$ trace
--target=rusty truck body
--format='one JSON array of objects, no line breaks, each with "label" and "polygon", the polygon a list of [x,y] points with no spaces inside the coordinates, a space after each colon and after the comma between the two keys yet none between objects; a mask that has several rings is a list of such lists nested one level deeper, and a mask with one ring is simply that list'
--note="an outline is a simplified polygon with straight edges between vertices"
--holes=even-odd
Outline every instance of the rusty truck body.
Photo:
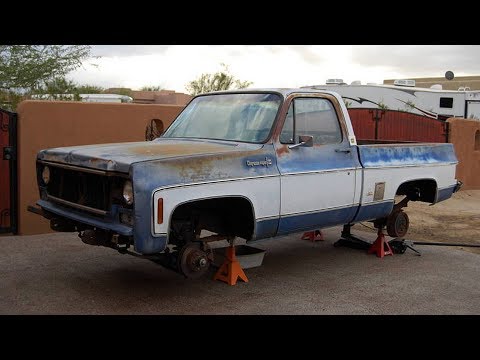
[{"label": "rusty truck body", "polygon": [[[50,220],[52,229],[59,231],[78,231],[83,241],[89,244],[109,246],[120,251],[151,258],[191,278],[205,273],[211,261],[210,242],[238,237],[251,241],[321,228],[383,219],[395,223],[408,201],[421,201],[433,204],[448,199],[460,187],[454,175],[457,161],[452,144],[358,144],[343,100],[336,92],[302,88],[224,91],[199,95],[192,100],[163,134],[154,141],[54,148],[40,151],[37,157],[37,177],[40,197],[37,212]],[[400,196],[407,200],[400,203],[394,201]]]}]

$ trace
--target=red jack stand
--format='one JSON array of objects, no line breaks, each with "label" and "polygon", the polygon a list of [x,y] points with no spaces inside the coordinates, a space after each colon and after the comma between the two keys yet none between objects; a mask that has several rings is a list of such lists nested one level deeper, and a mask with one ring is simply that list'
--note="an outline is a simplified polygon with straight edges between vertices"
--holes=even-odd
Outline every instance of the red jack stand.
[{"label": "red jack stand", "polygon": [[302,235],[301,240],[309,240],[313,242],[318,241],[323,241],[325,240],[321,231],[322,230],[314,230],[316,231],[312,231],[306,232]]},{"label": "red jack stand", "polygon": [[382,229],[382,227],[379,227],[377,234],[378,235],[376,240],[375,241],[371,246],[368,251],[368,254],[375,253],[376,253],[377,257],[383,258],[383,257],[387,255],[392,255],[393,257],[393,252],[388,242],[385,241],[385,238]]},{"label": "red jack stand", "polygon": [[227,283],[230,285],[235,285],[239,277],[243,282],[248,282],[248,279],[235,256],[235,248],[233,244],[226,248],[226,255],[224,263],[220,267],[214,277],[214,280],[219,280]]}]

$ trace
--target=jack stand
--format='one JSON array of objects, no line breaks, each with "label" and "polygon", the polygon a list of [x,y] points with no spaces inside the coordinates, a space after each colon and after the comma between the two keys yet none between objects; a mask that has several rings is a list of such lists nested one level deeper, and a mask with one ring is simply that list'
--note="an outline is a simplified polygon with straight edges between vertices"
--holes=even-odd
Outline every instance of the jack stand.
[{"label": "jack stand", "polygon": [[376,253],[377,257],[383,258],[384,256],[389,255],[393,256],[393,252],[388,242],[385,241],[385,237],[383,233],[383,226],[379,226],[378,229],[377,235],[378,235],[376,240],[375,241],[371,246],[368,251],[368,254],[375,253]]},{"label": "jack stand", "polygon": [[243,282],[248,282],[248,279],[235,255],[235,250],[234,241],[232,240],[229,247],[226,248],[226,255],[224,263],[220,267],[214,276],[214,280],[219,280],[227,283],[232,286],[235,285],[239,277]]},{"label": "jack stand", "polygon": [[323,232],[322,234],[321,230],[317,230],[313,231],[305,232],[304,233],[301,238],[301,240],[309,240],[313,242],[320,241],[324,241]]}]

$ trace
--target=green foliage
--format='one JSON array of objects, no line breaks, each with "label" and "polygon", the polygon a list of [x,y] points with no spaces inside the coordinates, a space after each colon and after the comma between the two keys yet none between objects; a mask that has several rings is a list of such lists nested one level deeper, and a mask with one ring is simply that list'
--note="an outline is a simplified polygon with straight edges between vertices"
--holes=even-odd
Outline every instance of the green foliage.
[{"label": "green foliage", "polygon": [[140,88],[140,91],[161,91],[162,89],[162,87],[160,86],[144,86]]},{"label": "green foliage", "polygon": [[103,93],[105,89],[103,87],[92,85],[90,85],[86,84],[88,85],[84,85],[78,86],[76,87],[76,91],[80,94],[98,94]]},{"label": "green foliage", "polygon": [[25,95],[21,94],[22,93],[11,92],[3,90],[0,90],[0,107],[4,109],[14,111],[18,103],[25,99]]},{"label": "green foliage", "polygon": [[234,89],[242,89],[254,84],[249,81],[242,81],[235,78],[229,71],[228,66],[222,63],[221,65],[223,69],[220,71],[212,74],[210,73],[204,73],[197,79],[190,82],[185,86],[190,95],[194,96],[199,94],[204,93],[215,91]]},{"label": "green foliage", "polygon": [[0,45],[0,89],[2,95],[0,97],[0,106],[14,110],[18,102],[24,97],[21,96],[53,86],[55,88],[69,87],[71,84],[66,83],[60,84],[58,79],[64,79],[67,74],[81,66],[83,61],[90,56],[91,47],[86,45]]},{"label": "green foliage", "polygon": [[32,94],[39,94],[48,95],[48,100],[80,100],[78,89],[75,83],[62,77],[58,77],[47,81],[43,84],[32,91]]},{"label": "green foliage", "polygon": [[103,93],[110,94],[114,94],[121,95],[132,96],[132,90],[129,88],[111,88],[103,91],[105,92]]},{"label": "green foliage", "polygon": [[81,66],[83,60],[89,57],[90,53],[90,46],[82,45],[71,45],[67,46],[59,45],[0,45],[0,89],[29,89],[34,88],[49,80],[63,77],[70,72]]}]

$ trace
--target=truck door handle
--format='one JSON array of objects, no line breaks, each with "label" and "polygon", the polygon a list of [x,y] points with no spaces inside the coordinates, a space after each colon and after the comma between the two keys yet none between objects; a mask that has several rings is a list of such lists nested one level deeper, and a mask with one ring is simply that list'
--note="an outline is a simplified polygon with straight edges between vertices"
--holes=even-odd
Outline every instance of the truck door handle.
[{"label": "truck door handle", "polygon": [[335,149],[335,152],[342,153],[349,153],[352,151],[349,149]]}]

